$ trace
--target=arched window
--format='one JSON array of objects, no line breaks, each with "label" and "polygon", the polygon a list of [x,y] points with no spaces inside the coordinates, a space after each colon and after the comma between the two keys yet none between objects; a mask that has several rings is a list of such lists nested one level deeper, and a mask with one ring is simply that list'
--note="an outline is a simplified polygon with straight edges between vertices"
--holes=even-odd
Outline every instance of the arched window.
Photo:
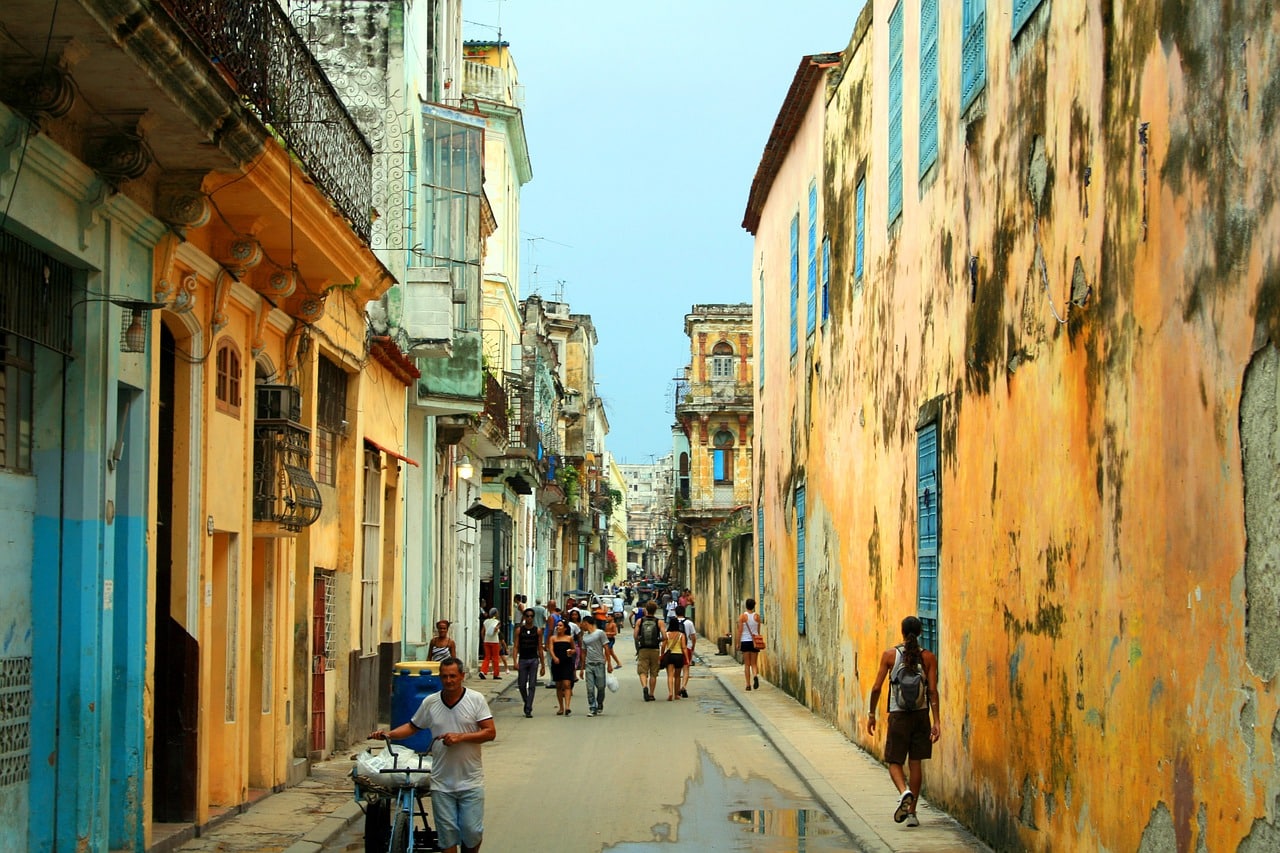
[{"label": "arched window", "polygon": [[215,390],[217,410],[235,417],[239,417],[242,396],[241,387],[241,360],[238,350],[230,340],[224,340],[218,344],[216,356],[216,377]]},{"label": "arched window", "polygon": [[722,341],[715,345],[712,351],[712,379],[732,379],[734,375],[734,352],[732,347],[729,343]]},{"label": "arched window", "polygon": [[715,485],[725,485],[733,483],[734,435],[729,430],[721,429],[713,435],[713,477]]}]

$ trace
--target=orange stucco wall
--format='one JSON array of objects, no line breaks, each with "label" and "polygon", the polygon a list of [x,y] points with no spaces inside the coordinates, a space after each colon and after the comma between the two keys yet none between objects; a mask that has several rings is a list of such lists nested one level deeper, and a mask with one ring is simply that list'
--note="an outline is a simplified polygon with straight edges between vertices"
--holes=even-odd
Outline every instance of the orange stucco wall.
[{"label": "orange stucco wall", "polygon": [[[1276,696],[1275,347],[1280,324],[1275,116],[1280,13],[1264,5],[1055,3],[1044,3],[1014,38],[1006,14],[987,17],[985,90],[967,116],[959,115],[960,4],[940,4],[939,160],[923,177],[917,169],[919,19],[916,4],[905,6],[902,220],[886,217],[887,23],[892,4],[877,4],[814,103],[770,198],[757,235],[757,269],[763,268],[766,381],[756,411],[757,488],[766,508],[769,675],[879,755],[863,728],[878,651],[897,640],[897,622],[917,609],[916,432],[923,419],[939,424],[939,633],[943,734],[926,773],[925,792],[998,846],[1022,849],[1234,849],[1275,839],[1280,776],[1280,704]],[[788,362],[784,239],[803,175],[823,170],[823,227],[832,237],[832,323],[793,369]],[[807,633],[796,635],[793,485],[803,479],[807,497]],[[853,280],[854,189],[866,175],[866,274],[858,287]]]}]

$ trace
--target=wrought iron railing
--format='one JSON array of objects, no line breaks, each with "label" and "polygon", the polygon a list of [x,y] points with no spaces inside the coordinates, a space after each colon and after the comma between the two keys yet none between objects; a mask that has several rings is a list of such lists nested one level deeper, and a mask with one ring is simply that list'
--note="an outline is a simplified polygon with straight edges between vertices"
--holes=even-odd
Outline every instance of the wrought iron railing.
[{"label": "wrought iron railing", "polygon": [[372,149],[285,13],[274,0],[160,0],[209,59],[297,156],[321,190],[325,192],[359,235],[368,243],[371,231],[372,177]]},{"label": "wrought iron railing", "polygon": [[310,473],[310,432],[296,420],[300,413],[300,394],[298,389],[288,386],[264,386],[257,387],[254,433],[253,521],[274,522],[289,530],[296,531],[313,523],[319,518],[322,504],[318,488]]}]

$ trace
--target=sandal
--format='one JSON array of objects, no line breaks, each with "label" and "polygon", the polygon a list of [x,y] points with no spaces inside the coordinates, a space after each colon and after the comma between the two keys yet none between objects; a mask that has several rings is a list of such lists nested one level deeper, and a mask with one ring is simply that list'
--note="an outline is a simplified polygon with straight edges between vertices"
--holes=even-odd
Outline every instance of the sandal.
[{"label": "sandal", "polygon": [[563,709],[559,709],[561,710],[557,710],[556,715],[561,715],[561,717],[565,713]]}]

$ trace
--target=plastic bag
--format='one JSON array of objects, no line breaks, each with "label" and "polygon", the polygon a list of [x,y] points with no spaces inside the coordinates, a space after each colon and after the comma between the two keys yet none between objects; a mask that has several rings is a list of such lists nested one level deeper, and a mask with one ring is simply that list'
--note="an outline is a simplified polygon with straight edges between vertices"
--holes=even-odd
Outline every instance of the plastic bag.
[{"label": "plastic bag", "polygon": [[[430,770],[432,766],[432,757],[426,753],[420,754],[403,745],[388,743],[385,749],[366,749],[357,755],[353,775],[357,777],[362,785],[370,785],[393,791],[410,779],[417,785],[429,784],[429,775],[424,773],[404,774],[403,768]],[[393,768],[401,768],[400,772],[396,772]]]},{"label": "plastic bag", "polygon": [[620,687],[617,677],[611,672],[607,672],[605,681],[606,686],[610,692],[617,692],[620,688]]}]

